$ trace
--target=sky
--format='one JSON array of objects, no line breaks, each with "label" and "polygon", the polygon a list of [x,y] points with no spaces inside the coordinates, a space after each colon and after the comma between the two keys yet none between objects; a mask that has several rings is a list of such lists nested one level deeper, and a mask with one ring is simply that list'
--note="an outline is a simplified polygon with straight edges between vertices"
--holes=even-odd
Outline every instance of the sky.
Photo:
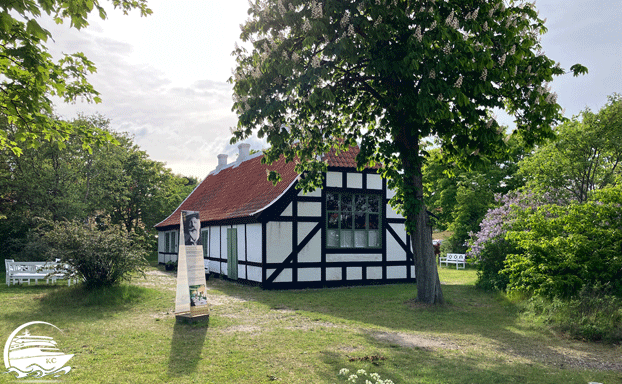
[{"label": "sky", "polygon": [[[112,9],[108,11],[108,19],[103,21],[92,14],[89,27],[78,31],[69,27],[68,23],[58,26],[41,19],[55,39],[47,44],[51,54],[82,52],[98,67],[97,73],[90,75],[89,80],[100,93],[102,104],[57,104],[56,111],[62,117],[72,119],[79,113],[89,114],[99,113],[110,119],[112,129],[133,134],[135,142],[154,160],[164,162],[175,173],[202,179],[217,166],[217,154],[227,153],[231,162],[238,150],[230,144],[230,128],[237,124],[237,117],[232,111],[232,85],[227,82],[236,63],[232,53],[236,40],[239,44],[240,26],[247,18],[248,0],[148,0],[154,14],[142,18],[137,11],[127,15]],[[551,84],[552,90],[558,94],[558,102],[565,110],[565,117],[573,117],[586,108],[597,111],[606,104],[608,95],[622,92],[622,2],[618,0],[537,0],[536,6],[549,31],[541,38],[545,54],[567,70],[577,62],[589,68],[589,74],[578,77],[567,74],[556,78]],[[260,149],[267,144],[256,137],[245,140],[254,149]],[[499,114],[501,124],[511,125],[511,118]]]}]

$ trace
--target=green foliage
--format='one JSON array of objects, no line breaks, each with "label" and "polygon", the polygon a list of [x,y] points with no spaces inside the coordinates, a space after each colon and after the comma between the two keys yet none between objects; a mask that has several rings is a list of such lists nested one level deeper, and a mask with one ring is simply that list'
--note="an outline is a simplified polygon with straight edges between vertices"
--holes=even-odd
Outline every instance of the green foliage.
[{"label": "green foliage", "polygon": [[[126,134],[113,132],[109,128],[109,121],[100,115],[90,116],[81,116],[70,123],[75,126],[93,127],[109,134],[116,140],[117,145],[108,144],[94,147],[90,151],[84,148],[80,140],[72,139],[65,142],[66,148],[60,149],[54,144],[41,139],[37,148],[22,147],[22,155],[18,156],[9,151],[0,154],[0,215],[5,216],[0,221],[0,243],[6,257],[25,260],[30,258],[23,245],[30,242],[27,238],[29,230],[37,224],[35,217],[39,217],[54,221],[65,220],[84,220],[90,217],[109,216],[114,224],[123,224],[126,229],[141,238],[141,244],[148,249],[155,249],[154,225],[169,215],[193,189],[198,180],[175,175],[161,163],[149,159],[148,155],[134,144],[132,138]],[[6,131],[15,132],[15,127],[9,126]],[[36,251],[31,254],[36,259]]]},{"label": "green foliage", "polygon": [[525,210],[513,225],[506,238],[520,249],[520,253],[507,256],[505,272],[510,280],[507,289],[550,298],[558,297],[565,298],[573,297],[585,287],[605,286],[609,288],[614,295],[622,296],[622,233],[620,209],[622,203],[620,199],[622,186],[605,188],[596,195],[597,200],[580,204],[576,203],[566,206],[546,205],[533,210]]},{"label": "green foliage", "polygon": [[477,263],[477,274],[478,278],[476,284],[477,287],[485,290],[498,291],[505,291],[509,281],[508,276],[500,272],[505,268],[505,264],[506,256],[510,254],[514,254],[518,251],[511,242],[504,239],[499,239],[488,242],[481,251]]},{"label": "green foliage", "polygon": [[527,306],[528,313],[544,322],[556,330],[575,338],[591,341],[604,341],[610,343],[622,343],[622,298],[610,294],[602,287],[586,287],[580,290],[574,299],[562,300],[558,298],[550,299],[539,297],[534,297],[529,300]]},{"label": "green foliage", "polygon": [[539,195],[548,195],[552,198],[567,203],[573,201],[583,202],[588,200],[592,191],[600,189],[615,182],[616,177],[622,175],[620,165],[622,157],[622,95],[614,94],[608,98],[608,103],[596,113],[587,109],[571,120],[557,127],[557,139],[541,147],[531,156],[525,158],[520,164],[520,174],[529,179],[528,188]]},{"label": "green foliage", "polygon": [[[98,0],[72,2],[56,0],[40,1],[18,0],[3,2],[0,18],[0,71],[2,78],[0,85],[0,117],[15,129],[10,137],[9,132],[0,129],[0,150],[10,149],[16,155],[21,155],[23,147],[39,147],[41,140],[54,141],[59,148],[64,148],[64,142],[72,138],[79,137],[86,149],[93,145],[112,141],[111,135],[94,127],[80,127],[51,117],[53,112],[52,96],[58,97],[65,102],[75,102],[78,98],[93,102],[99,102],[98,92],[87,81],[88,74],[96,71],[95,65],[81,53],[66,54],[55,63],[44,44],[52,37],[50,32],[40,26],[38,20],[44,15],[50,16],[57,24],[69,19],[71,26],[79,29],[88,26],[87,17],[92,11],[96,11],[103,20],[107,17]],[[112,0],[113,5],[126,13],[132,9],[139,9],[143,16],[151,13],[144,0]]]},{"label": "green foliage", "polygon": [[49,259],[60,258],[61,262],[70,266],[71,273],[82,280],[87,288],[95,288],[115,285],[123,281],[128,281],[138,273],[144,275],[144,269],[147,265],[145,257],[147,253],[139,243],[131,238],[131,234],[118,225],[112,225],[106,220],[96,223],[93,219],[86,223],[75,221],[49,222],[47,228],[42,228],[40,240],[47,248],[47,255]]}]

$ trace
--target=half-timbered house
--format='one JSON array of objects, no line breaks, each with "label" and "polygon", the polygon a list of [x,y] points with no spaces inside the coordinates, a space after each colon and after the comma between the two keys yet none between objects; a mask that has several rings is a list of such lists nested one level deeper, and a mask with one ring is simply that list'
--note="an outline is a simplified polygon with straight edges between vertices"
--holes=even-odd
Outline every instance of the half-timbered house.
[{"label": "half-timbered house", "polygon": [[[300,175],[294,171],[294,164],[282,160],[271,165],[261,164],[262,153],[249,155],[249,144],[239,144],[240,153],[236,161],[227,164],[227,155],[219,155],[219,165],[195,189],[169,217],[157,224],[159,244],[158,252],[160,263],[176,260],[179,241],[180,212],[184,210],[199,211],[205,262],[211,272],[231,279],[260,285],[266,288],[286,288],[414,281],[414,266],[409,237],[405,230],[405,220],[387,204],[393,193],[375,169],[356,170],[357,146],[337,155],[333,153],[326,156],[327,170],[322,188],[306,194],[296,188]],[[266,177],[267,170],[277,170],[283,179],[275,187]]]}]

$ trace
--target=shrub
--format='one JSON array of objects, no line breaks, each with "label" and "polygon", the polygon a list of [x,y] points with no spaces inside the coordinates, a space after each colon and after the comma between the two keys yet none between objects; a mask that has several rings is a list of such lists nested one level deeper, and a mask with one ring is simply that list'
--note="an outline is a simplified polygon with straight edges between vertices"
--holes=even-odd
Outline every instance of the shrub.
[{"label": "shrub", "polygon": [[513,243],[505,239],[505,235],[516,219],[520,211],[537,204],[533,194],[520,194],[516,192],[512,192],[505,195],[496,195],[495,199],[497,206],[488,210],[480,225],[480,230],[476,233],[469,233],[469,247],[466,255],[475,259],[478,271],[478,279],[475,286],[489,290],[505,290],[509,281],[508,276],[500,273],[505,267],[504,262],[508,254],[517,253],[517,248]]},{"label": "shrub", "polygon": [[41,233],[41,240],[47,247],[47,253],[50,258],[60,258],[61,262],[70,266],[73,273],[84,281],[85,286],[90,288],[114,285],[124,280],[130,280],[133,275],[137,273],[144,275],[144,267],[148,264],[145,258],[146,252],[140,244],[136,241],[120,226],[110,225],[108,221],[104,221],[97,224],[93,221],[83,223],[76,221],[52,222],[49,228]]},{"label": "shrub", "polygon": [[603,190],[602,201],[592,201],[581,204],[577,203],[566,206],[546,205],[534,210],[526,210],[514,223],[506,238],[520,247],[521,253],[507,256],[505,272],[509,279],[508,289],[551,298],[571,298],[580,292],[584,287],[607,286],[613,295],[622,297],[622,225],[620,203],[611,198],[619,195],[620,187],[616,187],[609,192]]},{"label": "shrub", "polygon": [[606,288],[600,287],[590,287],[584,286],[575,298],[564,300],[558,298],[548,299],[541,297],[534,297],[529,300],[527,307],[528,312],[539,318],[554,329],[575,338],[592,341],[603,341],[611,343],[617,343],[622,342],[622,299],[610,294]]}]

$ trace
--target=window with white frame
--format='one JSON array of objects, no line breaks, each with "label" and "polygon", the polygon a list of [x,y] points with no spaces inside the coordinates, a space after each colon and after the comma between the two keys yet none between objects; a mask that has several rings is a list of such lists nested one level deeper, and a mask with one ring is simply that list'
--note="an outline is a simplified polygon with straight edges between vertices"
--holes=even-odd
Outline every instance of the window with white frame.
[{"label": "window with white frame", "polygon": [[377,194],[327,193],[326,206],[327,220],[326,225],[327,229],[326,244],[328,248],[381,248],[381,196]]}]

